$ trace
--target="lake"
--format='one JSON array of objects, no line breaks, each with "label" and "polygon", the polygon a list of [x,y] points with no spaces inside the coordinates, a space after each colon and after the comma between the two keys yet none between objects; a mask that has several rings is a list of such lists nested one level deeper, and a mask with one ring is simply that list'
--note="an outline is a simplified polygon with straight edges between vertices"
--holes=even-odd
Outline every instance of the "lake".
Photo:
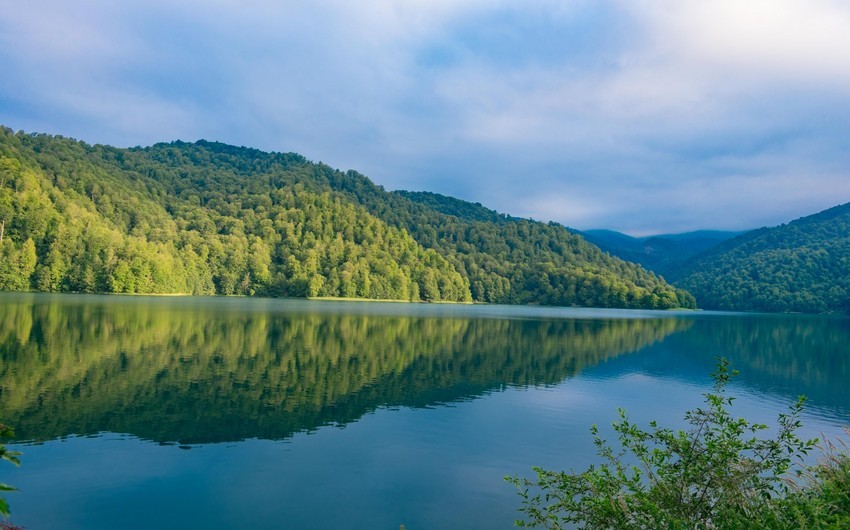
[{"label": "lake", "polygon": [[596,458],[588,428],[596,422],[605,434],[622,406],[643,426],[654,418],[666,426],[681,427],[683,412],[700,404],[718,356],[725,356],[740,373],[729,389],[737,398],[732,414],[771,424],[801,394],[808,396],[803,436],[838,436],[850,420],[850,318],[470,305],[375,303],[229,298],[137,297],[0,293],[0,419],[16,429],[14,449],[24,452],[20,469],[0,462],[0,480],[20,489],[6,495],[12,509],[12,521],[29,529],[267,528],[424,529],[511,528],[520,503],[513,487],[502,479],[506,475],[532,476],[531,466],[583,470]]}]

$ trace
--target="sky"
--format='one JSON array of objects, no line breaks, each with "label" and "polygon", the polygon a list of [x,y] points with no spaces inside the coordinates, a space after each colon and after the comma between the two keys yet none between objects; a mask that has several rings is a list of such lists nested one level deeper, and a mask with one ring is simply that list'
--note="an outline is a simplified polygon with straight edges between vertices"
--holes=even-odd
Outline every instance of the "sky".
[{"label": "sky", "polygon": [[354,169],[388,189],[430,191],[480,203],[504,213],[584,229],[607,228],[639,236],[704,229],[739,230],[776,225],[850,201],[850,3],[845,0],[369,0],[256,1],[246,0],[0,0],[0,124],[18,130],[53,134],[122,147],[204,139],[280,152],[293,152],[343,170]]}]

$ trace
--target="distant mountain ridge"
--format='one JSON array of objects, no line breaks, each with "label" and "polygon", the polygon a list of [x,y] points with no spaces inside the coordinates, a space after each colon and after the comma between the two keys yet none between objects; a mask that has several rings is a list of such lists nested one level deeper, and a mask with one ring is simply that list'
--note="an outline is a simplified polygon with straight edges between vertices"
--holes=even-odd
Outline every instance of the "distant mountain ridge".
[{"label": "distant mountain ridge", "polygon": [[695,306],[692,296],[636,265],[608,255],[557,223],[542,223],[503,215],[479,205],[432,193],[388,192],[355,171],[342,172],[292,153],[270,153],[208,141],[163,143],[143,148],[122,149],[50,135],[21,133],[0,127],[0,221],[4,235],[0,247],[0,290],[208,294],[360,298],[664,309]]},{"label": "distant mountain ridge", "polygon": [[578,232],[602,250],[625,260],[641,264],[646,268],[664,276],[674,271],[692,257],[744,232],[701,230],[676,234],[664,234],[642,237],[636,237],[610,230],[587,230]]},{"label": "distant mountain ridge", "polygon": [[761,228],[723,242],[709,250],[694,257],[669,275],[669,279],[677,285],[690,290],[696,297],[701,307],[708,309],[781,312],[832,313],[850,313],[850,202],[773,228]]}]

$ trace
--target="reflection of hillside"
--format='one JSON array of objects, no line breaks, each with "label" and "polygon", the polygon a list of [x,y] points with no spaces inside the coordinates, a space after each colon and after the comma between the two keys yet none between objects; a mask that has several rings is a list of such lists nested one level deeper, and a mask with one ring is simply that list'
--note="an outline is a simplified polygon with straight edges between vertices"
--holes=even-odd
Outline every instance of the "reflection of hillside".
[{"label": "reflection of hillside", "polygon": [[740,318],[713,318],[702,320],[690,330],[686,338],[697,350],[714,356],[726,356],[748,384],[764,390],[775,390],[793,389],[793,393],[804,393],[813,404],[846,407],[850,402],[850,319],[807,316],[753,316]]},{"label": "reflection of hillside", "polygon": [[680,329],[686,322],[674,319],[594,320],[517,320],[231,311],[224,305],[169,306],[168,302],[106,298],[31,297],[14,299],[0,306],[0,389],[4,417],[23,439],[47,439],[70,434],[89,434],[103,431],[124,432],[159,441],[210,442],[256,437],[278,439],[325,424],[352,421],[380,405],[422,405],[474,396],[503,385],[551,384],[610,357],[641,348]]}]

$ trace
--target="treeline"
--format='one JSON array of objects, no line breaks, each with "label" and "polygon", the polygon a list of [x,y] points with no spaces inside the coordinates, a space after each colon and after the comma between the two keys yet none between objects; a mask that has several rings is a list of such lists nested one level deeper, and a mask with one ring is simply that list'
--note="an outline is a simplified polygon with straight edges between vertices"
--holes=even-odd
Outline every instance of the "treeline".
[{"label": "treeline", "polygon": [[269,153],[210,142],[158,144],[148,148],[120,149],[45,135],[16,133],[0,129],[0,221],[5,223],[0,270],[0,290],[142,293],[234,294],[277,296],[326,296],[408,300],[465,301],[643,308],[694,307],[694,298],[639,267],[607,255],[561,226],[507,217],[477,205],[433,194],[389,193],[354,171],[341,172],[294,154]]},{"label": "treeline", "polygon": [[702,307],[709,309],[732,310],[749,310],[775,312],[850,313],[850,204],[844,204],[781,226],[757,230],[723,243],[714,249],[697,257],[671,276],[676,283],[694,293]]}]

